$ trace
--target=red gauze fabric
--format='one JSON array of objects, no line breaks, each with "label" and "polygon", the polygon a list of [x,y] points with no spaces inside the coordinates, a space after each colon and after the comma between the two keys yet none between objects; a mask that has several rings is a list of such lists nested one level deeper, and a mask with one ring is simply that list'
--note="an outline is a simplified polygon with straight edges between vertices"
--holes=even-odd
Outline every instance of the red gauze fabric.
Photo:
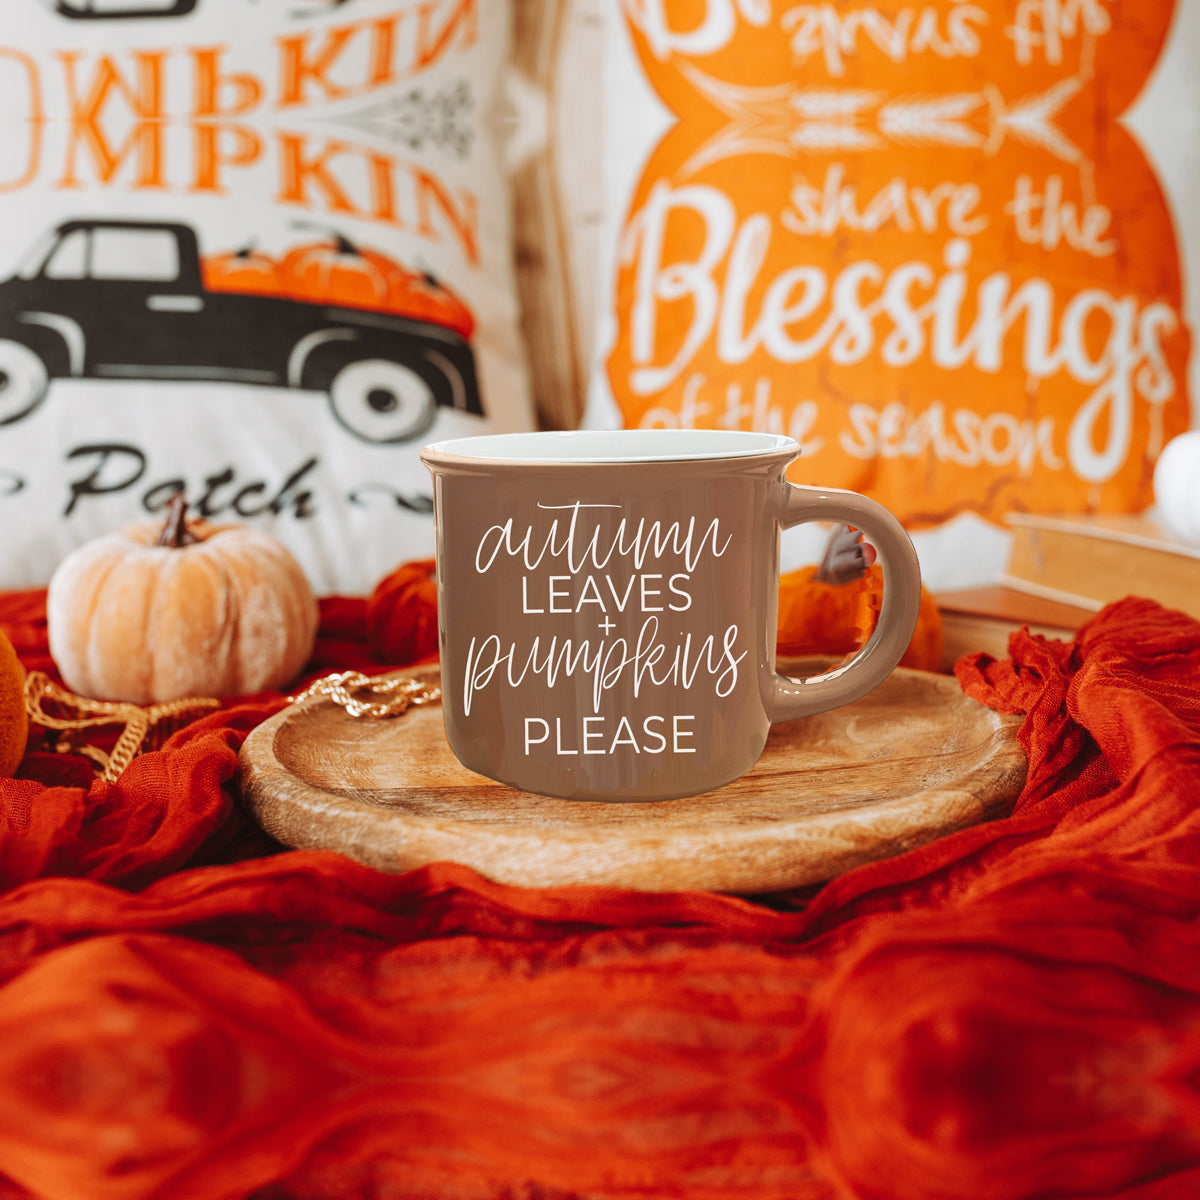
[{"label": "red gauze fabric", "polygon": [[[1131,599],[1105,609],[1068,645],[1017,634],[1011,660],[963,659],[957,675],[969,696],[1021,714],[1030,776],[1011,816],[847,874],[817,891],[749,900],[706,893],[652,894],[601,888],[523,889],[500,886],[449,863],[388,877],[328,853],[281,852],[239,812],[235,754],[245,733],[284,701],[258,696],[196,722],[137,759],[116,785],[0,781],[0,1200],[310,1200],[406,1198],[992,1200],[1073,1197],[1161,1200],[1200,1196],[1200,623]],[[366,654],[361,602],[328,599],[313,673],[349,666],[381,670]],[[31,665],[47,659],[38,602],[0,596],[0,620]],[[25,767],[60,783],[76,768],[35,744]]]}]

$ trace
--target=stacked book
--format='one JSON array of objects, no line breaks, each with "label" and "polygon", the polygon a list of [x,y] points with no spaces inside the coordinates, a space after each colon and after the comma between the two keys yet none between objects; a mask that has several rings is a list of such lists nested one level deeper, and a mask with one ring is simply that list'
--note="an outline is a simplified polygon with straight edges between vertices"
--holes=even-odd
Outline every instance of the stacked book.
[{"label": "stacked book", "polygon": [[942,614],[945,640],[943,669],[949,669],[960,655],[981,650],[1001,658],[1007,655],[1008,634],[1023,626],[1042,636],[1070,639],[1087,619],[1109,602],[1131,595],[1143,596],[1200,619],[1200,546],[1185,543],[1148,516],[1049,516],[1013,513],[1006,519],[1013,534],[1007,567],[994,585],[937,594],[936,599]]}]

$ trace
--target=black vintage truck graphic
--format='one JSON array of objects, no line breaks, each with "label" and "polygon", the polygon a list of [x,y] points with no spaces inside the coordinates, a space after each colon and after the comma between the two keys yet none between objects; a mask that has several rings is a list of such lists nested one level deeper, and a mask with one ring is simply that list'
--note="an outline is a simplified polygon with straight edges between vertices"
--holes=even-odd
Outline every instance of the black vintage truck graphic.
[{"label": "black vintage truck graphic", "polygon": [[[195,10],[199,0],[50,0],[54,12],[65,17],[82,20],[127,19],[133,18],[185,16]],[[326,5],[331,8],[343,6],[349,0],[325,0]]]},{"label": "black vintage truck graphic", "polygon": [[76,19],[115,19],[160,16],[182,16],[195,10],[197,0],[55,0],[54,11],[60,15]]},{"label": "black vintage truck graphic", "polygon": [[482,416],[473,352],[463,333],[431,321],[365,309],[333,306],[278,296],[209,290],[204,283],[196,234],[184,223],[75,219],[59,226],[13,277],[0,283],[0,426],[19,420],[41,403],[50,381],[59,378],[220,381],[327,392],[335,418],[356,437],[375,443],[405,442],[428,430],[441,406]]}]

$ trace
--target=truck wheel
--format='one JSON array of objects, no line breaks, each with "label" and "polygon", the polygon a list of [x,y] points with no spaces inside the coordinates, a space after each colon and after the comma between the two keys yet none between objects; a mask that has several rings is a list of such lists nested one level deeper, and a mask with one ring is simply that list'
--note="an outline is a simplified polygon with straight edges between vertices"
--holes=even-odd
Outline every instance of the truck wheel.
[{"label": "truck wheel", "polygon": [[48,382],[48,374],[44,363],[37,354],[21,343],[9,340],[0,340],[0,426],[15,422],[35,408],[45,394]]},{"label": "truck wheel", "polygon": [[428,429],[436,416],[436,398],[430,385],[422,376],[405,366],[385,360],[371,359],[349,364],[338,372],[330,386],[331,406],[338,421],[353,434],[366,441],[378,443],[392,443],[410,440]]}]

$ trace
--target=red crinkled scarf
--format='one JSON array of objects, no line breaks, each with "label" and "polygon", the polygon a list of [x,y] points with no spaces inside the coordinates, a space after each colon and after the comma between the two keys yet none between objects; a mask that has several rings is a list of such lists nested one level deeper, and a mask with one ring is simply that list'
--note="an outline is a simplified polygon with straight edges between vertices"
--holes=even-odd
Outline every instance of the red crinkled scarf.
[{"label": "red crinkled scarf", "polygon": [[[1031,772],[1012,816],[847,874],[818,891],[753,901],[704,893],[662,895],[596,888],[537,890],[499,886],[452,864],[386,877],[330,853],[278,852],[238,811],[235,755],[244,733],[283,701],[260,696],[197,722],[134,763],[115,785],[51,786],[30,779],[0,782],[0,1200],[31,1195],[61,1200],[535,1197],[964,1200],[1085,1196],[1145,1200],[1200,1196],[1200,623],[1132,599],[1105,609],[1070,646],[1017,634],[1011,660],[963,659],[957,676],[980,703],[1027,714],[1021,733]],[[314,671],[371,666],[359,601],[327,600]],[[29,665],[48,666],[38,595],[0,597],[0,619]],[[26,766],[44,778],[69,767],[32,754]]]}]

